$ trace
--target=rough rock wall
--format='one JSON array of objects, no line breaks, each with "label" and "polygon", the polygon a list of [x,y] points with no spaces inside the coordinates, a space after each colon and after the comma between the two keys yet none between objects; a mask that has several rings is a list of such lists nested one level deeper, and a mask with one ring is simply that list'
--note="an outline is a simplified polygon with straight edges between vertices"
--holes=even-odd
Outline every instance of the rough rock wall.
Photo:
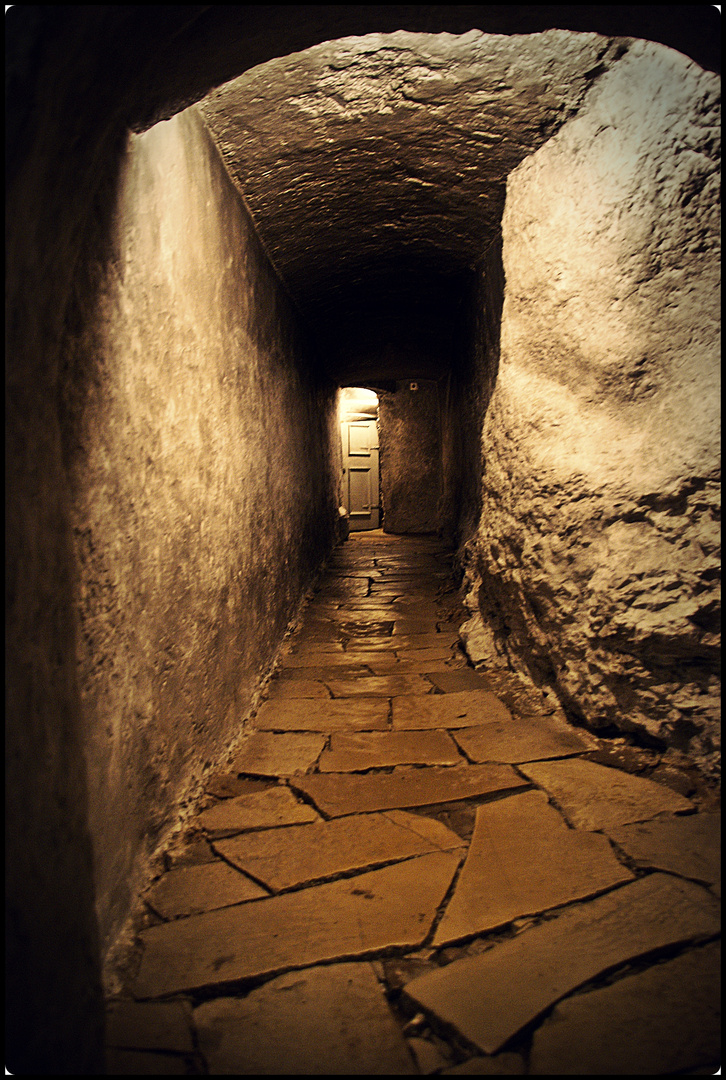
[{"label": "rough rock wall", "polygon": [[397,381],[395,392],[386,391],[379,393],[379,426],[382,511],[384,532],[399,534],[436,532],[439,527],[439,501],[441,489],[441,437],[438,386],[433,380]]},{"label": "rough rock wall", "polygon": [[103,942],[107,944],[125,915],[148,858],[175,820],[180,800],[237,733],[313,573],[332,545],[337,521],[336,480],[330,462],[336,389],[314,383],[308,354],[289,303],[259,245],[247,215],[194,108],[140,136],[131,136],[118,190],[110,241],[99,236],[76,276],[67,325],[62,420],[78,564],[79,664],[89,788],[89,819],[95,854],[97,911]]},{"label": "rough rock wall", "polygon": [[690,753],[707,769],[715,768],[717,739],[719,378],[718,213],[718,79],[666,47],[635,41],[625,56],[595,85],[581,113],[509,176],[503,226],[503,255],[506,280],[498,380],[484,428],[483,508],[478,537],[469,550],[472,619],[462,630],[474,661],[506,655],[514,665],[555,686],[566,706],[594,729],[609,725],[644,733]]}]

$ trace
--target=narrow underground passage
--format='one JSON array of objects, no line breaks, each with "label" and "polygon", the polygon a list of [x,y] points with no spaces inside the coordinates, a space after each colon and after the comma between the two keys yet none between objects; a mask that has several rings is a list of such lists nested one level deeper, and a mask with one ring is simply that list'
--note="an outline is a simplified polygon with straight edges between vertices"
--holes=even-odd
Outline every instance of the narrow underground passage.
[{"label": "narrow underground passage", "polygon": [[[647,42],[557,31],[516,39],[473,32],[460,37],[403,33],[329,42],[249,70],[189,108],[127,138],[117,177],[86,233],[64,318],[58,420],[69,514],[79,710],[100,953],[108,959],[110,1067],[122,1073],[157,1066],[239,1072],[259,1048],[309,1047],[315,1067],[356,1058],[341,1036],[347,1003],[379,1029],[373,1043],[394,1072],[468,1065],[548,1072],[585,1059],[578,1024],[602,1023],[609,1045],[626,1001],[669,996],[667,1040],[652,1038],[665,1072],[712,1062],[708,1025],[698,1050],[682,1050],[694,1006],[712,1016],[713,846],[717,736],[715,365],[707,353],[713,336],[714,78],[678,54]],[[340,387],[375,392],[379,403],[381,519],[346,535]],[[565,999],[527,994],[517,979],[555,957]],[[142,902],[135,968],[118,962],[117,948]],[[501,962],[509,974],[470,1026],[468,1013]],[[596,954],[592,966],[560,965],[563,939]],[[169,847],[180,809],[193,849]],[[322,863],[296,874],[305,836]],[[324,563],[330,575],[304,611],[301,601]],[[589,948],[594,923],[611,928],[601,952]],[[277,996],[296,1002],[294,1019],[276,1010]],[[251,758],[227,769],[229,746]],[[265,853],[266,844],[294,845],[291,855]],[[160,1016],[178,1027],[160,1036]]]}]

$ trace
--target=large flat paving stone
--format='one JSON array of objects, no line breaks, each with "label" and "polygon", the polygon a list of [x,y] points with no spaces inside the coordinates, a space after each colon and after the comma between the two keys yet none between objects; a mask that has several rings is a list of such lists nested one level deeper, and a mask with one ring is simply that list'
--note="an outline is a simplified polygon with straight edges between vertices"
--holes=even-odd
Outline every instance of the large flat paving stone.
[{"label": "large flat paving stone", "polygon": [[360,696],[367,697],[381,696],[386,698],[406,694],[427,694],[432,692],[431,684],[420,675],[414,674],[396,674],[386,676],[328,680],[327,685],[334,698],[356,697]]},{"label": "large flat paving stone", "polygon": [[287,969],[365,955],[381,949],[420,946],[428,934],[437,909],[449,887],[460,860],[459,854],[436,852],[350,878],[147,928],[140,933],[144,953],[133,991],[136,998],[158,997],[258,976],[277,974]]},{"label": "large flat paving stone", "polygon": [[690,801],[663,785],[585,760],[574,760],[538,762],[519,766],[520,770],[554,798],[574,827],[596,830],[607,830],[615,826],[648,820],[660,813],[674,813],[694,810]]},{"label": "large flat paving stone", "polygon": [[439,945],[499,927],[519,917],[535,913],[588,896],[633,879],[632,873],[618,862],[606,837],[569,829],[559,813],[549,805],[545,793],[530,791],[477,808],[475,828],[465,863],[448,906],[436,931],[433,944]]},{"label": "large flat paving stone", "polygon": [[316,701],[292,700],[265,702],[260,708],[253,723],[257,730],[288,731],[311,731],[320,732],[368,730],[384,730],[388,728],[388,700],[379,698],[361,698],[354,701]]},{"label": "large flat paving stone", "polygon": [[609,986],[561,1002],[534,1035],[530,1064],[530,1075],[665,1075],[721,1062],[721,999],[720,942],[714,942],[638,973],[623,978]]},{"label": "large flat paving stone", "polygon": [[449,658],[434,660],[398,660],[395,656],[383,655],[370,661],[368,665],[372,673],[377,675],[401,673],[411,673],[424,674],[428,678],[431,673],[439,672],[444,673],[455,673],[456,669],[463,667],[465,663],[464,658],[455,655]]},{"label": "large flat paving stone", "polygon": [[223,857],[276,892],[356,870],[362,870],[398,860],[437,851],[448,851],[462,848],[461,838],[437,821],[395,810],[385,813],[356,815],[331,821],[251,833],[215,842],[215,848]]},{"label": "large flat paving stone", "polygon": [[244,999],[221,998],[202,1004],[194,1013],[200,1048],[211,1075],[399,1075],[418,1074],[402,1036],[369,963],[362,962],[313,968],[284,974],[251,991]]},{"label": "large flat paving stone", "polygon": [[452,654],[452,646],[440,646],[432,648],[414,648],[396,647],[396,655],[403,660],[407,660],[432,661],[449,658]]},{"label": "large flat paving stone", "polygon": [[588,742],[566,723],[551,717],[535,716],[524,718],[513,716],[506,720],[495,721],[476,727],[458,731],[455,736],[456,742],[473,762],[497,761],[513,763],[530,762],[534,760],[561,757],[582,753],[590,749]]},{"label": "large flat paving stone", "polygon": [[310,679],[301,678],[293,681],[276,679],[268,687],[268,696],[270,700],[295,697],[329,700],[331,695],[324,683]]},{"label": "large flat paving stone", "polygon": [[412,732],[407,731],[336,733],[332,735],[330,749],[323,752],[318,767],[320,772],[350,772],[405,764],[454,765],[462,762],[462,757],[452,739],[446,732],[435,730]]},{"label": "large flat paving stone", "polygon": [[[306,670],[312,669],[317,671],[317,669],[334,670],[339,667],[346,667],[354,663],[360,663],[360,660],[351,659],[349,652],[327,652],[319,650],[311,651],[297,655],[285,657],[283,662],[285,668],[290,669],[296,668]],[[312,679],[320,678],[317,674],[306,676]]]},{"label": "large flat paving stone", "polygon": [[304,772],[316,762],[325,744],[325,736],[314,733],[276,733],[265,731],[255,731],[242,742],[232,761],[231,768],[241,773],[263,776],[285,776],[298,772]]},{"label": "large flat paving stone", "polygon": [[459,670],[432,673],[430,680],[436,688],[445,693],[459,692],[475,690],[487,690],[491,691],[491,687],[488,683],[485,675],[467,666]]},{"label": "large flat paving stone", "polygon": [[639,866],[670,872],[715,886],[720,882],[721,868],[721,815],[704,813],[623,826],[609,831],[611,837]]},{"label": "large flat paving stone", "polygon": [[399,767],[389,774],[324,774],[295,778],[295,787],[307,794],[326,816],[334,817],[362,812],[427,805],[459,800],[525,786],[527,782],[517,775],[510,766],[497,764],[465,767]]},{"label": "large flat paving stone", "polygon": [[299,801],[288,787],[276,786],[262,791],[229,799],[202,812],[197,820],[200,826],[212,836],[222,836],[250,829],[269,828],[318,820],[319,816],[311,807]]},{"label": "large flat paving stone", "polygon": [[473,958],[459,960],[407,983],[405,992],[413,1001],[449,1024],[486,1053],[494,1054],[519,1030],[574,989],[612,967],[662,947],[717,933],[720,926],[719,902],[702,887],[664,874],[652,874],[569,910]]},{"label": "large flat paving stone", "polygon": [[459,728],[476,726],[497,721],[505,722],[511,720],[511,713],[491,692],[484,690],[467,691],[430,695],[423,697],[411,695],[393,698],[393,729]]},{"label": "large flat paving stone", "polygon": [[263,897],[269,894],[264,889],[225,863],[219,861],[199,865],[180,868],[168,871],[145,893],[145,899],[160,916],[170,919],[208,911]]}]

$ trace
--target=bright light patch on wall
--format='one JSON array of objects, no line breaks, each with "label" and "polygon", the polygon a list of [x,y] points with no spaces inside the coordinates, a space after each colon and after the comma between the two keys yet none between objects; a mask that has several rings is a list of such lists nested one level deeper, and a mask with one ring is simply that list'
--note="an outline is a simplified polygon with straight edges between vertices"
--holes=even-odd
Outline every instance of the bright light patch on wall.
[{"label": "bright light patch on wall", "polygon": [[346,387],[340,390],[339,401],[339,415],[341,420],[349,420],[355,417],[368,418],[377,418],[378,412],[378,397],[375,392],[365,388],[357,387]]}]

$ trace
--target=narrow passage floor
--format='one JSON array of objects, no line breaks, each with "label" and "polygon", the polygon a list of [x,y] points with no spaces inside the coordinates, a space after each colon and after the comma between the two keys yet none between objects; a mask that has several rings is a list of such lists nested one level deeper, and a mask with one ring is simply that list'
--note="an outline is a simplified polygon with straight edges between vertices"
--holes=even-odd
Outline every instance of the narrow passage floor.
[{"label": "narrow passage floor", "polygon": [[464,616],[451,574],[451,555],[438,541],[373,533],[354,534],[335,553],[261,706],[225,769],[210,778],[200,811],[145,897],[149,912],[123,994],[108,1003],[109,1072],[120,1074],[661,1074],[708,1070],[719,1063],[719,814],[659,780],[658,755],[606,743],[568,724],[555,703],[506,670],[475,672],[457,647],[457,630]]}]

